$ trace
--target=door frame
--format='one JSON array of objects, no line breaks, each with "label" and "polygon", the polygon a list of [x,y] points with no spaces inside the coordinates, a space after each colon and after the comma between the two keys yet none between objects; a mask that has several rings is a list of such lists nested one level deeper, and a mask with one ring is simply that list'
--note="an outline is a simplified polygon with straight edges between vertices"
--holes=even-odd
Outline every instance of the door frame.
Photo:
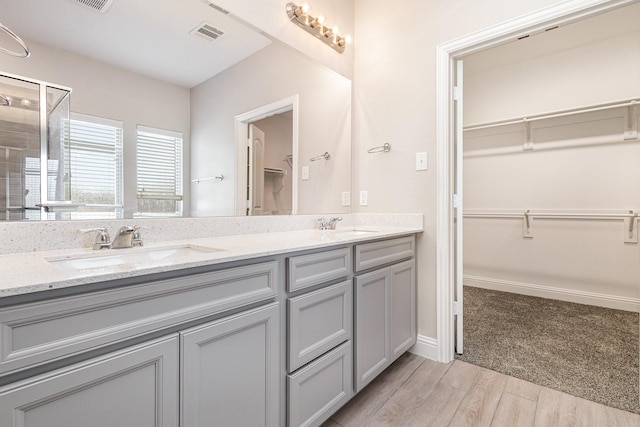
[{"label": "door frame", "polygon": [[292,110],[292,154],[293,158],[292,177],[292,214],[296,214],[298,205],[298,173],[296,165],[298,164],[299,138],[299,95],[297,94],[257,108],[248,112],[235,116],[236,171],[236,181],[234,201],[234,211],[236,215],[246,216],[247,203],[246,190],[248,183],[246,173],[246,153],[248,129],[250,123],[278,114]]},{"label": "door frame", "polygon": [[454,105],[453,94],[455,61],[467,55],[514,41],[523,36],[544,32],[548,28],[557,25],[564,25],[624,6],[636,3],[640,0],[570,0],[531,13],[463,37],[438,45],[436,49],[436,130],[437,176],[436,236],[437,318],[437,360],[448,364],[454,357],[455,334],[454,303],[455,271],[456,267],[454,254],[455,246],[453,194],[455,189],[455,152]]}]

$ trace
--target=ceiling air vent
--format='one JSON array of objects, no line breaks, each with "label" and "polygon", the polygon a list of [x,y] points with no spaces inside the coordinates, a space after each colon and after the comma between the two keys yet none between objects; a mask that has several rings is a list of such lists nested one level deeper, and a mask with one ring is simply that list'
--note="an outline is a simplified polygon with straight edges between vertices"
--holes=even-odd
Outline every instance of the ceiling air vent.
[{"label": "ceiling air vent", "polygon": [[110,6],[113,0],[72,0],[79,4],[83,5],[101,13],[105,13]]},{"label": "ceiling air vent", "polygon": [[210,24],[206,22],[202,22],[202,23],[192,30],[190,33],[194,35],[204,39],[208,41],[213,41],[219,38],[224,35],[224,31],[215,27]]}]

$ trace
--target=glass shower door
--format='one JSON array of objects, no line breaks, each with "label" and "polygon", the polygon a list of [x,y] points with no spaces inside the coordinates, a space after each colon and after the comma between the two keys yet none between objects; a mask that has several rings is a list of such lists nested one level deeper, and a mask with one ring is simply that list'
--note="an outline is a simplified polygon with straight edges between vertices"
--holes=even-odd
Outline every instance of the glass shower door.
[{"label": "glass shower door", "polygon": [[51,206],[70,200],[69,177],[69,154],[68,131],[70,110],[69,101],[70,89],[35,80],[9,75],[0,75],[0,220],[35,220],[52,218]]},{"label": "glass shower door", "polygon": [[0,204],[3,208],[0,212],[0,220],[7,220],[40,219],[40,209],[35,205],[40,202],[40,158],[41,152],[40,141],[39,84],[0,75]]}]

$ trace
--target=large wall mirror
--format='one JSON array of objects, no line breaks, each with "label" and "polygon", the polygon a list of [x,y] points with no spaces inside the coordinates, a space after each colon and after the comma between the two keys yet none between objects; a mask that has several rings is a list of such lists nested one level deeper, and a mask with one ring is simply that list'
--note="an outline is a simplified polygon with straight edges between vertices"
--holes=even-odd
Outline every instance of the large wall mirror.
[{"label": "large wall mirror", "polygon": [[[10,105],[0,105],[0,155],[0,174],[0,220],[108,218],[349,213],[351,178],[351,81],[248,26],[206,0],[126,0],[98,1],[72,0],[4,0],[1,22],[23,38],[32,52],[28,59],[0,55],[0,95],[11,100]],[[24,89],[34,82],[70,89],[67,117],[38,120],[38,104],[51,104]],[[43,133],[41,124],[57,120],[62,130],[54,135],[62,139],[60,160],[52,163],[47,149],[36,145]],[[48,166],[49,183],[32,176],[42,187],[30,188],[29,176],[40,173],[28,164]],[[48,186],[60,189],[61,200],[52,200],[51,191],[38,199],[37,193]],[[12,42],[0,37],[3,46]]]}]

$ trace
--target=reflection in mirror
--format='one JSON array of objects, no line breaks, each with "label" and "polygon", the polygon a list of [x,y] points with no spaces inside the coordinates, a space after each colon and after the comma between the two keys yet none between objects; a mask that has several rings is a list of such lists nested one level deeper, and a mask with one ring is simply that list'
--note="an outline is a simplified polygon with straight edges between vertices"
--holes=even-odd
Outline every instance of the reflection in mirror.
[{"label": "reflection in mirror", "polygon": [[[351,169],[351,81],[285,46],[266,37],[201,0],[161,0],[113,1],[106,11],[93,10],[75,0],[5,0],[2,20],[27,42],[32,53],[28,59],[0,58],[0,72],[52,82],[73,89],[70,99],[70,155],[58,182],[66,185],[64,197],[55,197],[80,207],[62,212],[50,207],[37,218],[58,219],[178,216],[305,214],[351,211],[341,205],[342,193],[350,191]],[[288,113],[262,117],[255,125],[265,131],[263,167],[248,164],[249,147],[238,132],[248,132],[248,121],[239,126],[238,117],[282,100],[295,98],[297,102]],[[251,186],[262,185],[262,208],[253,209]],[[330,161],[312,162],[308,159],[326,151],[332,153]],[[280,128],[268,122],[289,120],[288,127]],[[153,137],[146,152],[140,148],[152,132]],[[80,130],[90,129],[91,137],[81,136]],[[23,172],[27,167],[23,160],[17,162]],[[248,180],[250,175],[260,178],[256,184]],[[163,166],[161,173],[149,166]],[[289,133],[285,149],[284,134]],[[37,201],[51,201],[51,196]]]},{"label": "reflection in mirror", "polygon": [[4,208],[0,213],[0,219],[9,220],[41,219],[46,217],[53,208],[70,208],[69,155],[69,88],[57,87],[41,81],[23,79],[13,76],[0,74],[0,93],[4,102],[0,106],[0,191],[0,199]]}]

